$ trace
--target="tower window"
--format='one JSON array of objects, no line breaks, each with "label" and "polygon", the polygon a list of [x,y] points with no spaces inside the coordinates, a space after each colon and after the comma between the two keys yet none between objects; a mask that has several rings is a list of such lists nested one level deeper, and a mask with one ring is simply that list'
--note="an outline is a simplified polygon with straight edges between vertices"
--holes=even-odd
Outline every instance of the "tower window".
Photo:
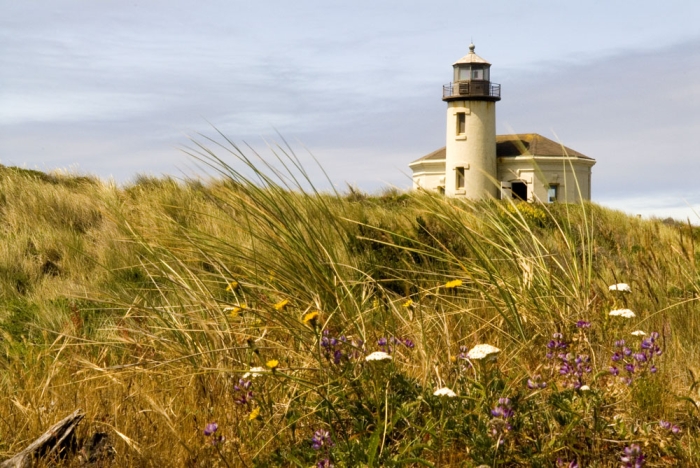
[{"label": "tower window", "polygon": [[463,167],[456,167],[456,189],[464,189],[465,185],[465,168]]},{"label": "tower window", "polygon": [[458,135],[462,135],[465,134],[466,128],[466,113],[462,112],[460,112],[456,114],[457,118],[457,128],[456,130]]},{"label": "tower window", "polygon": [[548,186],[548,203],[552,203],[557,201],[558,197],[558,185],[553,184]]}]

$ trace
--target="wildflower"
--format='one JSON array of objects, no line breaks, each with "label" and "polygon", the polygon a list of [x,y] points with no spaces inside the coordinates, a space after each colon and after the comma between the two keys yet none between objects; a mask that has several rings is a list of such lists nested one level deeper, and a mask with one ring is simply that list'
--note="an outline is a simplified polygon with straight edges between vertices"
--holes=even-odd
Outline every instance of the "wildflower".
[{"label": "wildflower", "polygon": [[279,367],[279,361],[275,359],[274,359],[266,361],[266,365],[267,367],[274,371],[276,369]]},{"label": "wildflower", "polygon": [[203,431],[205,436],[209,436],[215,433],[218,429],[218,424],[214,422],[206,425],[204,431]]},{"label": "wildflower", "polygon": [[404,304],[403,302],[403,307],[405,308],[409,308],[413,306],[414,304],[414,302],[410,299],[408,299]]},{"label": "wildflower", "polygon": [[316,468],[333,468],[334,466],[332,462],[331,462],[329,458],[326,458],[321,460],[316,464]]},{"label": "wildflower", "polygon": [[232,281],[227,285],[226,290],[228,292],[233,292],[237,290],[239,286],[239,283],[236,281]]},{"label": "wildflower", "polygon": [[530,389],[541,389],[546,387],[548,383],[541,381],[541,377],[540,375],[536,375],[527,380],[527,387]]},{"label": "wildflower", "polygon": [[647,357],[646,354],[642,353],[635,353],[633,356],[634,359],[639,362],[645,362],[647,361]]},{"label": "wildflower", "polygon": [[613,310],[608,314],[611,316],[619,316],[625,318],[633,318],[637,315],[634,312],[629,309],[615,309],[617,310]]},{"label": "wildflower", "polygon": [[660,427],[673,433],[673,434],[677,434],[681,432],[681,430],[679,426],[675,425],[670,422],[661,420],[659,423]]},{"label": "wildflower", "polygon": [[273,307],[275,310],[280,311],[284,309],[290,302],[288,299],[285,299],[273,305]]},{"label": "wildflower", "polygon": [[579,389],[580,391],[584,392],[591,391],[590,386],[586,385],[582,385]]},{"label": "wildflower", "polygon": [[308,313],[303,316],[302,321],[305,325],[315,326],[317,320],[320,314],[318,311],[314,311]]},{"label": "wildflower", "polygon": [[242,304],[238,306],[228,307],[224,309],[224,312],[229,312],[229,315],[233,318],[235,318],[242,314],[243,311],[247,308],[247,304]]},{"label": "wildflower", "polygon": [[404,339],[403,342],[404,346],[405,346],[410,349],[413,349],[415,346],[414,342],[412,340],[408,339]]},{"label": "wildflower", "polygon": [[253,391],[251,390],[252,384],[251,380],[239,379],[238,384],[234,386],[234,402],[241,405],[248,404],[253,400]]},{"label": "wildflower", "polygon": [[637,330],[633,332],[632,331],[631,335],[639,337],[640,336],[646,336],[646,333],[644,331],[640,330]]},{"label": "wildflower", "polygon": [[501,439],[504,434],[512,429],[512,427],[508,421],[514,414],[511,404],[511,400],[508,398],[501,398],[498,400],[498,404],[491,412],[493,418],[490,422],[491,430],[491,435],[496,438]]},{"label": "wildflower", "polygon": [[617,367],[613,366],[611,366],[609,370],[612,375],[614,376],[618,376],[619,374],[619,369]]},{"label": "wildflower", "polygon": [[444,387],[437,390],[432,394],[435,396],[444,396],[452,398],[457,396],[455,392],[454,392],[450,389],[446,387]]},{"label": "wildflower", "polygon": [[613,291],[631,292],[631,289],[629,285],[625,283],[620,283],[613,285],[609,286],[609,291]]},{"label": "wildflower", "polygon": [[478,360],[486,358],[490,355],[499,353],[500,349],[488,344],[478,344],[468,351],[467,357],[472,360]]},{"label": "wildflower", "polygon": [[577,328],[589,328],[591,327],[591,323],[583,320],[579,320],[576,324]]},{"label": "wildflower", "polygon": [[370,361],[377,361],[392,360],[392,356],[382,351],[377,351],[372,353],[365,357],[365,361],[369,362]]},{"label": "wildflower", "polygon": [[640,447],[636,444],[632,444],[624,448],[623,455],[620,460],[624,463],[623,467],[628,468],[642,468],[645,462],[645,457],[642,452]]},{"label": "wildflower", "polygon": [[259,407],[255,407],[248,416],[248,421],[252,421],[258,418],[260,414],[260,409]]},{"label": "wildflower", "polygon": [[265,372],[265,369],[261,367],[253,367],[241,377],[243,378],[241,379],[249,379],[247,378],[253,379],[260,376],[261,375]]},{"label": "wildflower", "polygon": [[462,286],[463,282],[459,279],[456,279],[448,282],[444,285],[445,289],[454,289],[460,286]]},{"label": "wildflower", "polygon": [[318,429],[314,434],[311,440],[312,444],[312,448],[315,450],[319,450],[324,447],[333,447],[333,443],[328,431],[322,429]]}]

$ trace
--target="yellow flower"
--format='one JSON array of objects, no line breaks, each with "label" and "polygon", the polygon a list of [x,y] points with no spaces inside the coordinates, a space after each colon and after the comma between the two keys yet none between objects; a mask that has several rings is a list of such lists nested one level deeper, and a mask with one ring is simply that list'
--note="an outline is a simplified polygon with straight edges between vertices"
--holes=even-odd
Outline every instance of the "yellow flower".
[{"label": "yellow flower", "polygon": [[372,305],[375,309],[379,307],[380,303],[378,299],[375,298],[373,301]]},{"label": "yellow flower", "polygon": [[229,314],[232,318],[236,318],[247,308],[247,304],[240,304],[242,305],[232,307],[228,307],[224,309],[225,312],[229,312]]},{"label": "yellow flower", "polygon": [[288,299],[285,299],[281,301],[275,304],[274,304],[273,308],[278,311],[280,311],[284,309],[290,302]]},{"label": "yellow flower", "polygon": [[279,365],[279,361],[275,359],[273,359],[266,362],[266,366],[272,370],[275,370]]},{"label": "yellow flower", "polygon": [[463,284],[462,280],[457,279],[448,282],[443,286],[447,289],[453,289],[463,285],[461,284]]},{"label": "yellow flower", "polygon": [[238,290],[239,284],[237,281],[231,281],[226,288],[226,291],[231,292]]},{"label": "yellow flower", "polygon": [[255,407],[248,416],[248,420],[251,421],[252,421],[258,418],[260,414],[260,409],[259,407]]},{"label": "yellow flower", "polygon": [[302,321],[304,324],[313,326],[320,315],[318,311],[314,311],[306,314],[303,316]]},{"label": "yellow flower", "polygon": [[414,304],[414,302],[410,299],[408,299],[403,305],[404,308],[409,308],[413,306]]}]

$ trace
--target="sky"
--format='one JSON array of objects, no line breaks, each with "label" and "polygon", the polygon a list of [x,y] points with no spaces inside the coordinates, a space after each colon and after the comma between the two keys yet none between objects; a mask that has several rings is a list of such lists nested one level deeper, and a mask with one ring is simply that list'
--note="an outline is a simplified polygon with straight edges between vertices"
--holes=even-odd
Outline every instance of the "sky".
[{"label": "sky", "polygon": [[564,2],[557,0],[511,1],[419,0],[289,1],[79,0],[0,0],[0,163],[42,170],[68,170],[129,183],[137,174],[195,176],[202,170],[183,150],[210,137],[221,142],[218,131],[237,144],[248,145],[265,157],[273,157],[269,147],[286,139],[320,186],[326,183],[312,161],[316,159],[339,189],[351,184],[371,193],[389,186],[411,187],[409,162],[445,145],[445,104],[441,99],[442,86],[452,79],[452,63],[468,53],[471,40],[478,54],[492,63],[491,81],[502,84],[502,99],[497,105],[497,133],[539,133],[598,160],[592,176],[592,200],[634,214],[700,221],[700,156],[696,140],[700,133],[700,1],[617,0]]}]

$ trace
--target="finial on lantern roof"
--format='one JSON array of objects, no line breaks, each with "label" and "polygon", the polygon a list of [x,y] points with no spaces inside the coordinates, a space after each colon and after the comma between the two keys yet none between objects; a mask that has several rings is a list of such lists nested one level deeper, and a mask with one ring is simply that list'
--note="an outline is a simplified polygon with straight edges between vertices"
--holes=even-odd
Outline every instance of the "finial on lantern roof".
[{"label": "finial on lantern roof", "polygon": [[475,52],[475,46],[473,42],[474,41],[472,41],[469,46],[470,54],[474,54]]}]

